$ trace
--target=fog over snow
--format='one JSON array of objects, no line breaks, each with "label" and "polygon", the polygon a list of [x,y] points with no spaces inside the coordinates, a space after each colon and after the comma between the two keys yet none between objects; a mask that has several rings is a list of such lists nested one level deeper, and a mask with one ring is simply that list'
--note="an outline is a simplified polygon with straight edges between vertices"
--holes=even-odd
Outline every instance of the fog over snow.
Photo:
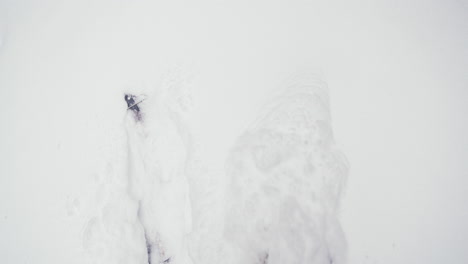
[{"label": "fog over snow", "polygon": [[114,1],[0,0],[0,121],[0,263],[151,263],[195,264],[364,263],[464,263],[468,261],[468,137],[468,70],[468,4],[464,1],[242,1]]}]

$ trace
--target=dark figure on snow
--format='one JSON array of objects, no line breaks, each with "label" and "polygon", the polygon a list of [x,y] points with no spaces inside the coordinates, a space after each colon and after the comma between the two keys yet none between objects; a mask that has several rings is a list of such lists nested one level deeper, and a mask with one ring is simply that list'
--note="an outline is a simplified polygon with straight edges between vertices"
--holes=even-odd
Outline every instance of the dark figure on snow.
[{"label": "dark figure on snow", "polygon": [[136,101],[137,97],[133,95],[129,94],[125,94],[125,96],[124,98],[127,103],[128,109],[132,110],[135,114],[136,119],[139,121],[141,120],[140,108],[138,106],[139,102]]}]

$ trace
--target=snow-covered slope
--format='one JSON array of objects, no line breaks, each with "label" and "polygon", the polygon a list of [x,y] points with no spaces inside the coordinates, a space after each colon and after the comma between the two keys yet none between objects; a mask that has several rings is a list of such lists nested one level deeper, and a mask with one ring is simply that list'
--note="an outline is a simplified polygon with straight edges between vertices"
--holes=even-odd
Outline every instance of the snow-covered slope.
[{"label": "snow-covered slope", "polygon": [[111,168],[98,184],[102,185],[97,195],[103,198],[102,205],[98,206],[96,216],[90,219],[85,231],[85,246],[93,263],[192,263],[188,254],[186,237],[191,231],[192,216],[189,195],[188,177],[186,173],[189,162],[188,157],[188,140],[183,122],[183,98],[177,93],[177,89],[169,81],[169,87],[165,86],[140,96],[144,101],[138,104],[139,112],[128,110],[122,127],[126,134],[120,149],[114,154],[119,156],[107,165]]},{"label": "snow-covered slope", "polygon": [[[167,261],[173,263],[320,263],[329,261],[355,263],[420,263],[467,262],[468,231],[466,166],[468,125],[465,118],[467,97],[468,39],[464,33],[468,25],[467,5],[460,1],[293,1],[152,1],[112,1],[0,0],[0,203],[0,263],[154,263]],[[136,122],[124,99],[124,93],[147,96],[141,104],[142,122]],[[350,161],[350,178],[346,180],[346,163],[338,150],[343,150]],[[323,91],[326,82],[330,89]]]},{"label": "snow-covered slope", "polygon": [[84,232],[84,246],[90,261],[94,263],[212,263],[346,263],[346,241],[338,220],[338,207],[347,172],[343,157],[335,148],[332,134],[326,85],[315,77],[310,78],[298,77],[275,98],[271,99],[256,122],[237,141],[228,156],[226,170],[213,174],[197,153],[197,139],[190,130],[187,109],[188,95],[182,77],[176,76],[163,82],[162,86],[139,96],[145,100],[138,104],[138,111],[128,110],[121,128],[128,135],[120,139],[121,143],[98,183],[100,187],[88,206],[96,210]]},{"label": "snow-covered slope", "polygon": [[346,263],[346,242],[338,220],[338,207],[347,172],[345,160],[335,146],[330,122],[329,105],[326,85],[318,79],[297,80],[267,107],[266,113],[238,139],[229,156],[227,167],[229,178],[225,234],[227,240],[234,244],[240,257],[236,263]]}]

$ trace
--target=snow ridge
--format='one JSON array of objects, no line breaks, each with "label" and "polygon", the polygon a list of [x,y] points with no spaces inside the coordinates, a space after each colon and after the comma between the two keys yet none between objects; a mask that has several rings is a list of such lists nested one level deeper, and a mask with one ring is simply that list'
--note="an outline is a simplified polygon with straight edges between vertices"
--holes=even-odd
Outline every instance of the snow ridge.
[{"label": "snow ridge", "polygon": [[227,175],[230,180],[227,198],[227,208],[225,235],[239,256],[237,263],[267,263],[271,264],[288,263],[302,264],[307,263],[323,264],[327,263],[345,263],[346,245],[343,233],[337,219],[337,212],[341,194],[347,173],[347,166],[344,158],[334,145],[325,83],[313,78],[294,81],[288,89],[266,106],[265,113],[238,139],[227,160]]},{"label": "snow ridge", "polygon": [[122,129],[126,134],[121,140],[121,149],[110,162],[101,183],[105,190],[101,195],[101,208],[95,217],[89,221],[84,234],[84,243],[92,263],[114,263],[241,264],[277,264],[288,263],[341,264],[346,262],[346,241],[338,219],[340,198],[346,181],[347,167],[345,158],[335,146],[332,133],[326,85],[315,77],[296,79],[266,105],[262,114],[236,141],[227,157],[225,171],[212,171],[200,158],[196,150],[201,147],[191,132],[187,114],[189,98],[180,77],[173,77],[157,89],[146,91],[145,100],[138,105],[141,112],[127,111]]}]

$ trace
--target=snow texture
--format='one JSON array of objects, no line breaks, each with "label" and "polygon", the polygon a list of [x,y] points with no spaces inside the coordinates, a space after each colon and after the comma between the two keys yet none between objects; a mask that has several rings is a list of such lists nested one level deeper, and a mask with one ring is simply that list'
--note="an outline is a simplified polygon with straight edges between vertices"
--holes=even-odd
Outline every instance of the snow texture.
[{"label": "snow texture", "polygon": [[346,255],[345,239],[337,218],[337,210],[347,171],[347,167],[341,153],[335,148],[331,130],[327,95],[324,83],[312,80],[293,84],[283,95],[275,99],[268,108],[267,113],[262,117],[238,139],[230,154],[227,164],[227,171],[230,181],[230,187],[227,198],[227,209],[225,234],[228,241],[235,245],[241,258],[237,263],[269,263],[273,264],[288,263],[344,263]]},{"label": "snow texture", "polygon": [[257,121],[238,138],[226,160],[226,171],[215,173],[198,158],[194,136],[190,132],[187,111],[190,100],[183,88],[184,80],[179,76],[174,76],[157,88],[146,92],[139,106],[141,114],[128,110],[121,128],[127,133],[113,160],[109,161],[97,194],[100,207],[96,216],[89,220],[84,235],[84,244],[92,263],[270,263],[344,263],[346,258],[346,244],[338,219],[338,207],[347,172],[347,168],[343,157],[334,145],[331,129],[326,85],[315,78],[303,79],[293,83],[267,105]]},{"label": "snow texture", "polygon": [[[468,97],[468,5],[462,1],[266,1],[120,1],[0,0],[0,134],[0,263],[15,264],[93,264],[184,264],[349,263],[353,264],[468,263],[468,216],[466,208],[468,201],[468,121],[466,117]],[[128,109],[124,94],[146,99],[136,107]],[[347,162],[339,150],[343,150],[353,166],[347,182]],[[318,71],[322,76],[309,76]]]},{"label": "snow texture", "polygon": [[106,196],[104,204],[98,215],[90,220],[85,232],[85,246],[90,254],[90,259],[96,263],[191,263],[185,238],[191,230],[191,213],[186,168],[188,160],[188,144],[182,121],[184,112],[183,98],[175,98],[174,84],[170,81],[160,88],[150,92],[147,99],[139,104],[142,115],[128,109],[122,127],[127,135],[117,158],[108,164],[109,168],[105,176],[106,182],[102,183],[108,192],[97,196]]}]

